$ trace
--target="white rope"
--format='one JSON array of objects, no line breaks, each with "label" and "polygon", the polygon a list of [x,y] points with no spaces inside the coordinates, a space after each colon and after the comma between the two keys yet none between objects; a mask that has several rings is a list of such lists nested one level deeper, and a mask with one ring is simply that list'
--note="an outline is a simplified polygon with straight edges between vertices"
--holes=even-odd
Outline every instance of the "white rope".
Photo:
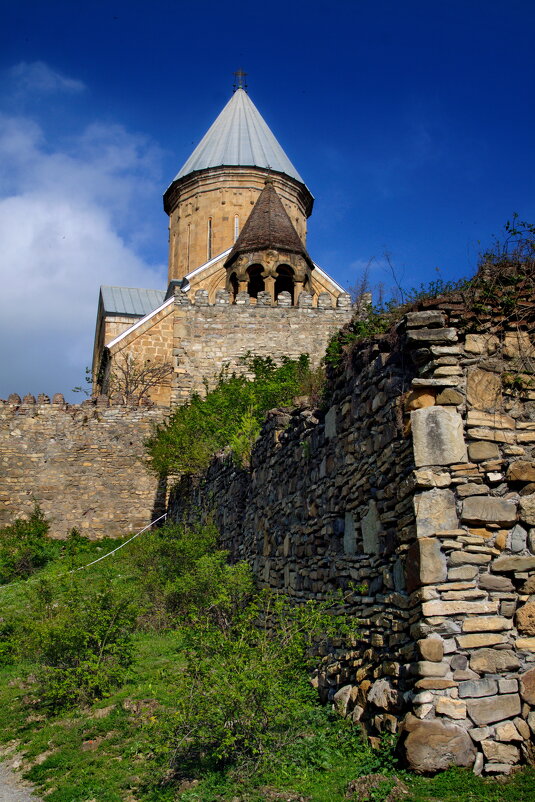
[{"label": "white rope", "polygon": [[[163,515],[151,522],[115,549],[103,555],[97,559],[87,564],[71,570],[62,574],[57,575],[54,580],[85,569],[112,555],[127,545],[140,535],[146,531],[156,523],[167,517],[167,513],[164,513]],[[0,591],[2,591],[16,587],[22,584],[26,585],[30,583],[40,581],[41,577],[37,577],[25,580],[20,580],[17,582],[11,582],[0,586]]]},{"label": "white rope", "polygon": [[68,573],[74,573],[78,571],[83,570],[97,563],[120,550],[122,548],[127,545],[136,538],[148,529],[154,524],[167,517],[167,513],[164,514],[150,523],[141,530],[135,534],[128,540],[123,543],[115,549],[109,552],[95,560],[85,565],[75,569],[73,569]]}]

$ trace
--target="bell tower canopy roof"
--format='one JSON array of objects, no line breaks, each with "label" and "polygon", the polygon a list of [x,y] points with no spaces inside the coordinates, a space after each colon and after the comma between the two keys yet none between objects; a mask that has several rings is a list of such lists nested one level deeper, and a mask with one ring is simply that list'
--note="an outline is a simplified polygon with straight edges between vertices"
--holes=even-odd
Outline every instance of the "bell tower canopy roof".
[{"label": "bell tower canopy roof", "polygon": [[268,180],[249,216],[225,263],[226,268],[230,266],[240,254],[273,249],[297,254],[303,257],[308,264],[313,268],[313,263],[290,219],[271,181]]},{"label": "bell tower canopy roof", "polygon": [[194,172],[220,166],[235,166],[258,167],[285,174],[302,184],[303,180],[285,153],[267,124],[243,88],[238,87],[226,105],[174,179],[176,181]]}]

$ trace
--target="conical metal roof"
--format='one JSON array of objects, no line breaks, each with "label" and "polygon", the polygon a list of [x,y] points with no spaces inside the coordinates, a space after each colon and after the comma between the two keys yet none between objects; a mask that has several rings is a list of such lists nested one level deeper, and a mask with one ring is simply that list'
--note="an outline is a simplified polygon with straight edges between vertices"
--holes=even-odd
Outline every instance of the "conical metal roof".
[{"label": "conical metal roof", "polygon": [[301,177],[284,152],[267,124],[243,88],[238,88],[174,179],[175,181],[195,171],[220,166],[255,166],[283,173],[304,184]]}]

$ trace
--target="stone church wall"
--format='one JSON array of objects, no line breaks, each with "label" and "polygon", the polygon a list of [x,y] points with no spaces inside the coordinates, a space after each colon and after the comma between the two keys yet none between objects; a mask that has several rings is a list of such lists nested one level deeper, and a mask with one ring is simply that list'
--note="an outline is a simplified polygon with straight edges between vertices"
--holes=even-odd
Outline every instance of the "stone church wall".
[{"label": "stone church wall", "polygon": [[8,401],[0,401],[0,526],[11,523],[14,518],[28,516],[37,501],[51,524],[51,536],[64,538],[74,526],[85,536],[96,539],[106,536],[116,537],[141,528],[164,511],[165,494],[155,478],[143,465],[143,442],[150,433],[154,423],[162,422],[165,412],[161,409],[132,408],[124,406],[108,407],[102,399],[98,404],[88,400],[80,405],[65,405],[62,396],[55,396],[52,404],[47,397],[40,396],[38,402],[30,396],[22,401],[14,394]]},{"label": "stone church wall", "polygon": [[506,315],[498,293],[495,308],[475,314],[459,297],[407,315],[394,332],[358,346],[333,382],[331,404],[325,415],[311,409],[273,411],[252,456],[250,471],[239,469],[224,459],[215,462],[201,482],[182,485],[170,504],[175,517],[190,515],[192,509],[211,509],[232,559],[248,559],[261,585],[283,590],[298,601],[322,597],[331,589],[346,592],[345,611],[354,616],[359,638],[351,649],[332,648],[315,679],[324,698],[332,699],[342,714],[362,722],[372,736],[402,728],[404,749],[410,766],[418,771],[434,771],[452,764],[472,766],[477,773],[509,773],[515,764],[532,758],[530,738],[535,729],[535,391],[530,386],[535,350],[529,336],[528,302]]}]

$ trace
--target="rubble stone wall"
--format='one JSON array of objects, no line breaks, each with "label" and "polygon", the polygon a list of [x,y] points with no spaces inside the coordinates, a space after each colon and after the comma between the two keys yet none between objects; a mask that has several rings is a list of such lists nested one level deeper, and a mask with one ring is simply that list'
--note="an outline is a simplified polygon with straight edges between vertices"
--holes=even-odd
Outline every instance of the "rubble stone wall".
[{"label": "rubble stone wall", "polygon": [[152,425],[163,420],[164,410],[120,406],[110,407],[104,398],[97,402],[87,401],[79,405],[67,405],[60,395],[54,396],[53,403],[45,396],[40,396],[37,402],[31,395],[22,400],[13,394],[8,401],[0,401],[0,526],[8,524],[18,517],[26,517],[38,502],[50,523],[52,537],[65,537],[74,526],[84,535],[93,539],[120,536],[143,527],[156,517],[154,512],[164,512],[165,491],[143,464],[144,451],[143,443],[152,430]]},{"label": "rubble stone wall", "polygon": [[186,516],[185,498],[192,507],[212,510],[231,558],[248,560],[262,585],[284,591],[297,600],[323,597],[331,588],[346,591],[345,610],[355,617],[359,638],[353,648],[332,648],[315,679],[324,698],[331,698],[341,713],[362,722],[370,734],[402,729],[404,749],[410,766],[417,771],[434,771],[455,763],[488,774],[509,773],[515,764],[532,758],[530,739],[535,730],[535,393],[529,386],[535,352],[524,316],[504,315],[498,297],[496,309],[475,316],[459,299],[407,314],[394,333],[359,345],[333,384],[331,403],[326,414],[310,409],[272,411],[252,456],[251,470],[240,470],[224,459],[214,463],[202,481],[181,487],[170,503],[175,516]]}]

